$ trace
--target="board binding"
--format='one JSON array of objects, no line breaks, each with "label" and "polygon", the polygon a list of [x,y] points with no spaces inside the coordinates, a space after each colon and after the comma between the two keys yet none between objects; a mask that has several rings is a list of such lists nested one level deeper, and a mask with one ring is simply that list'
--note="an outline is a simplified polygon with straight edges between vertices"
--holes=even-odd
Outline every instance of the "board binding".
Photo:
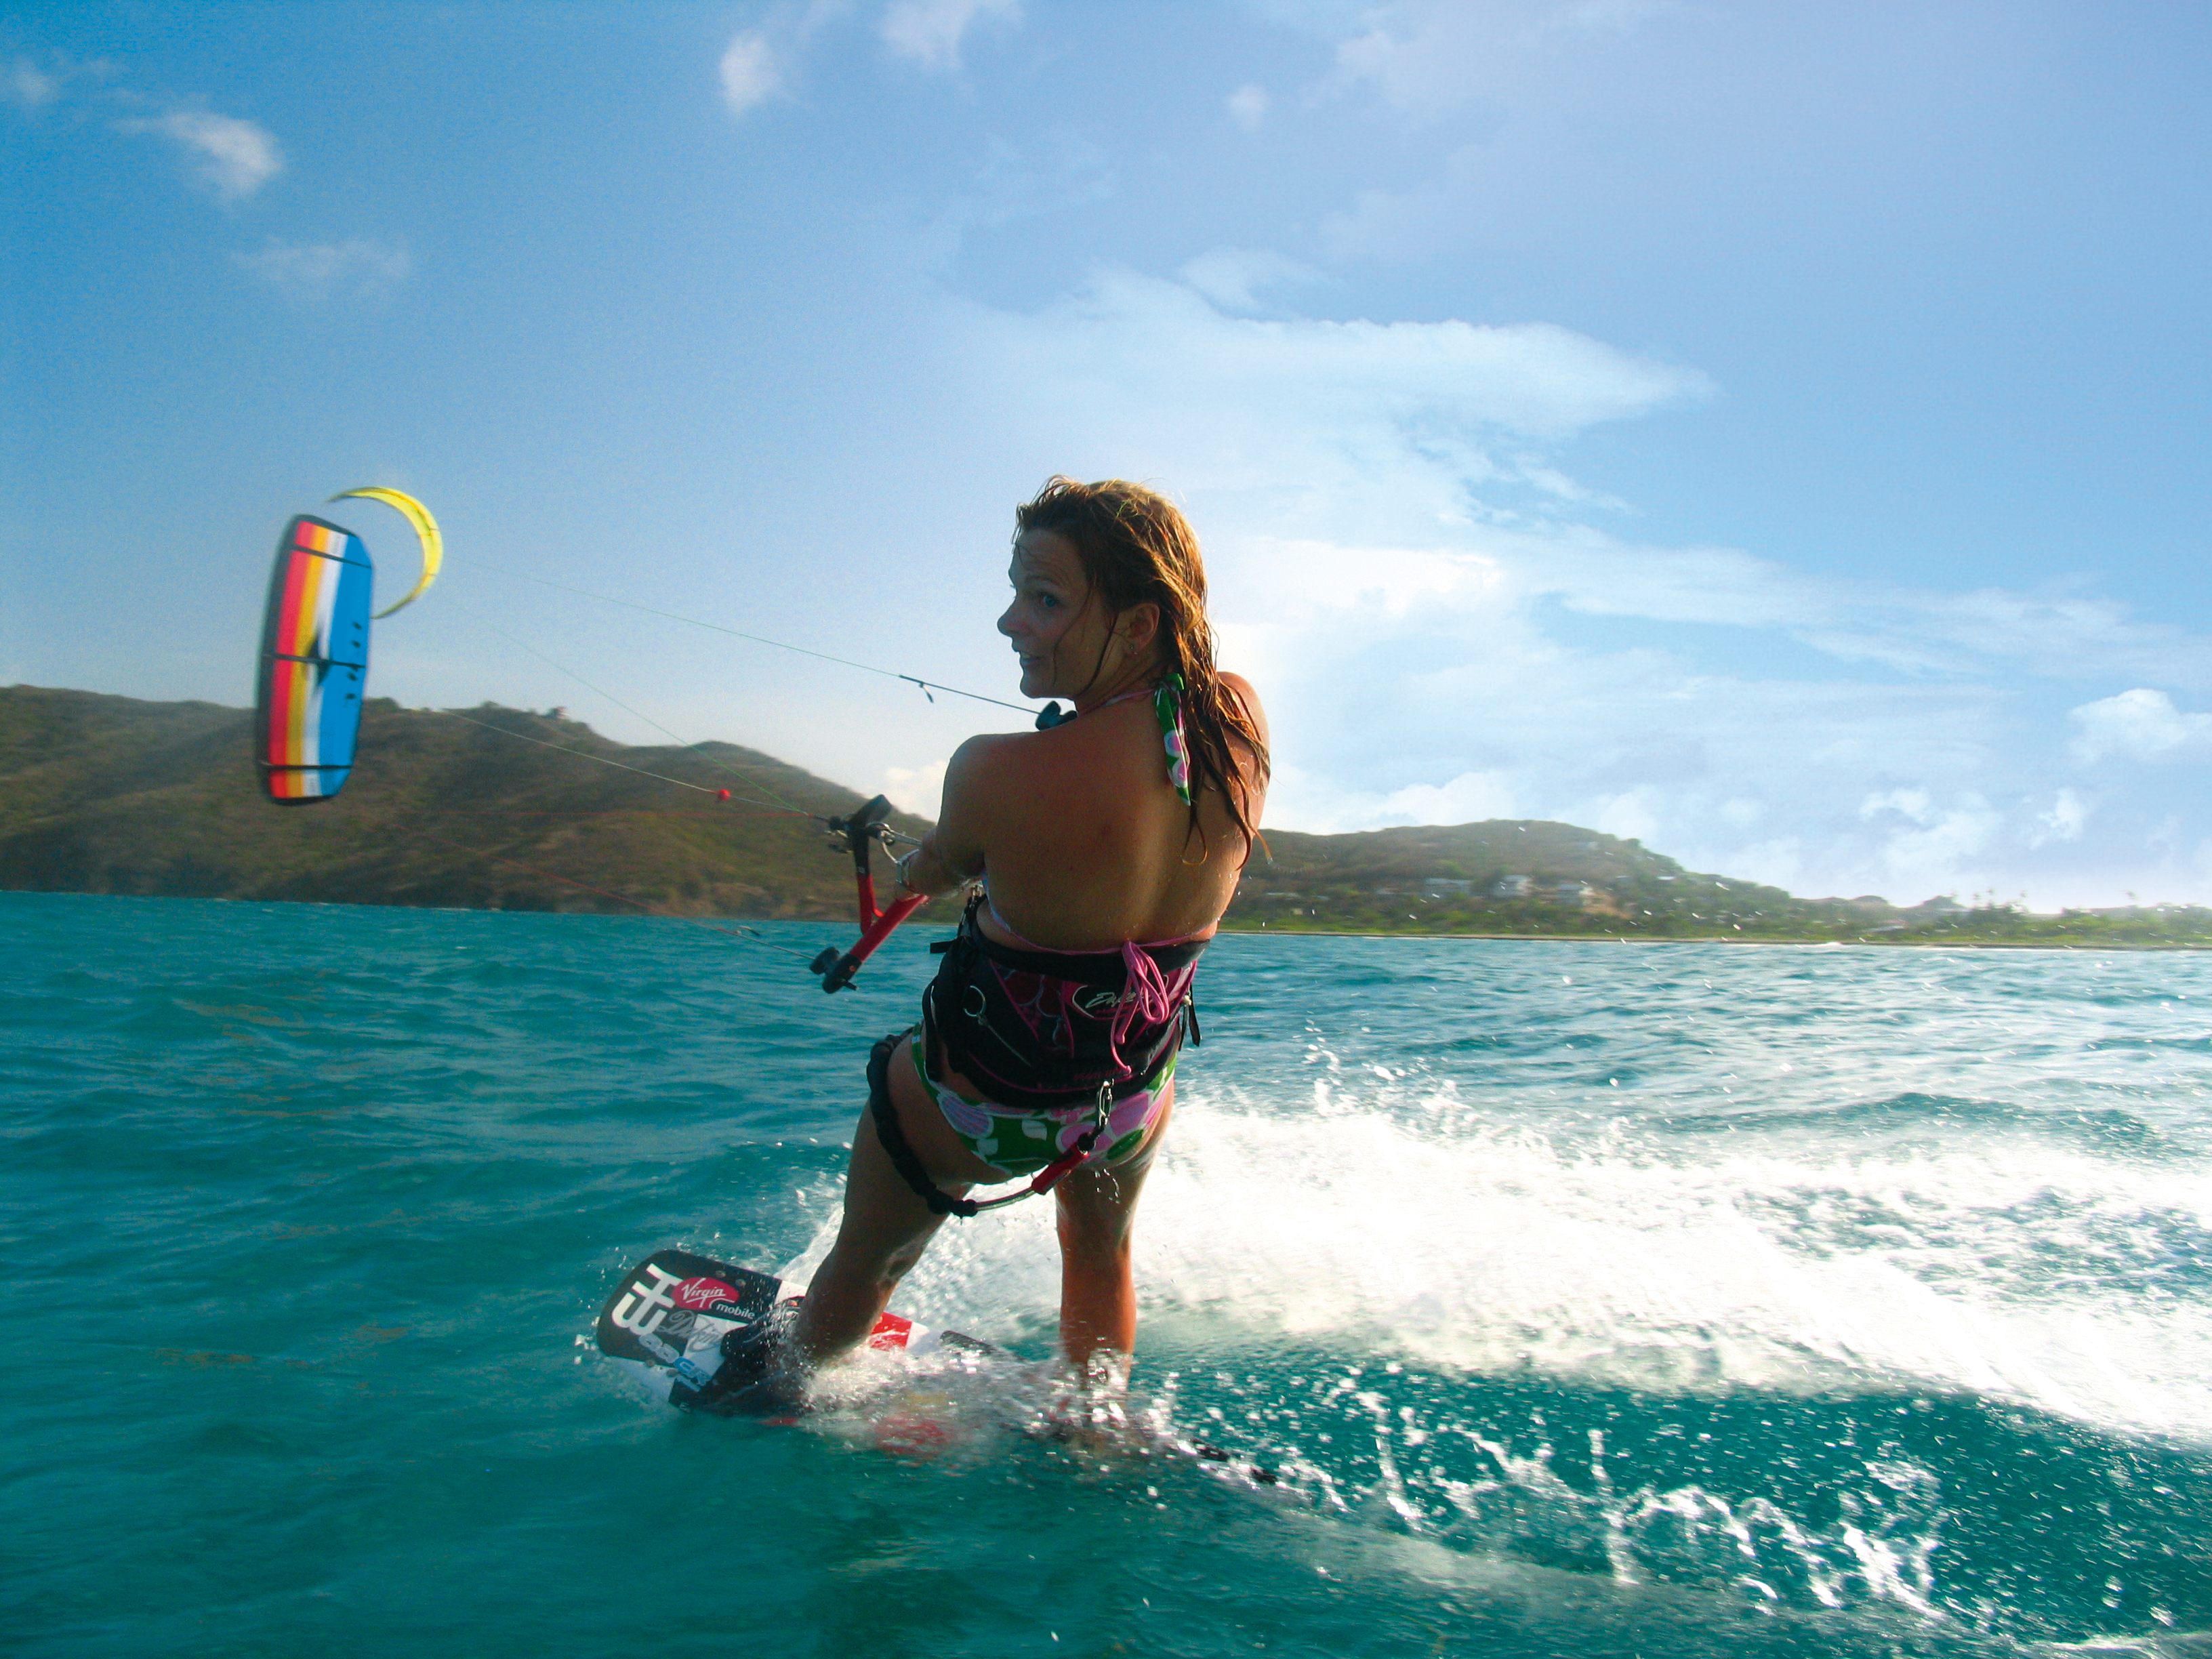
[{"label": "board binding", "polygon": [[[656,1397],[678,1407],[721,1415],[738,1415],[710,1386],[724,1364],[724,1338],[757,1327],[779,1309],[794,1308],[802,1297],[783,1295],[780,1279],[679,1249],[661,1249],[623,1274],[599,1315],[595,1330],[598,1348]],[[940,1329],[889,1312],[881,1316],[866,1342],[872,1349],[923,1358],[936,1353],[959,1353],[1009,1362],[1017,1357],[998,1345],[957,1332]],[[1150,1450],[1180,1454],[1260,1486],[1276,1486],[1282,1476],[1202,1441],[1139,1437]],[[891,1425],[885,1449],[900,1450],[897,1435],[941,1439],[925,1418],[901,1419]],[[777,1413],[769,1420],[792,1421],[799,1409]]]},{"label": "board binding", "polygon": [[[598,1348],[655,1396],[680,1408],[734,1414],[722,1405],[738,1391],[716,1392],[713,1386],[724,1364],[724,1339],[759,1326],[780,1308],[794,1308],[801,1297],[786,1295],[778,1278],[682,1249],[666,1248],[624,1273],[599,1313],[594,1331]],[[920,1358],[948,1350],[1006,1358],[1006,1350],[959,1333],[940,1330],[887,1311],[866,1339],[867,1347]]]}]

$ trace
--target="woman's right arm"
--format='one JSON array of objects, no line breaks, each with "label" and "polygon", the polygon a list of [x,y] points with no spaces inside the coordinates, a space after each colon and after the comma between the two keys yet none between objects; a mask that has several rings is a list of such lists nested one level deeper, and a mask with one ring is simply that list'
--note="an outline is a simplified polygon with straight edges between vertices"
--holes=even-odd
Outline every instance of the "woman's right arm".
[{"label": "woman's right arm", "polygon": [[992,750],[1005,740],[979,736],[963,744],[948,763],[939,820],[918,847],[899,861],[899,883],[907,891],[934,897],[981,878],[984,869]]}]

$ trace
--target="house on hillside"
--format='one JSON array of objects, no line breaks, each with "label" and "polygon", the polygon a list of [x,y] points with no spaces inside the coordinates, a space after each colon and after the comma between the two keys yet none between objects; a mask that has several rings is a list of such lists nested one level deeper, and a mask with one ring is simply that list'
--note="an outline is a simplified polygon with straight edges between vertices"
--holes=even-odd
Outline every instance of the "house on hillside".
[{"label": "house on hillside", "polygon": [[1503,900],[1518,900],[1528,897],[1533,884],[1531,877],[1522,874],[1507,874],[1498,877],[1489,890],[1489,896]]}]

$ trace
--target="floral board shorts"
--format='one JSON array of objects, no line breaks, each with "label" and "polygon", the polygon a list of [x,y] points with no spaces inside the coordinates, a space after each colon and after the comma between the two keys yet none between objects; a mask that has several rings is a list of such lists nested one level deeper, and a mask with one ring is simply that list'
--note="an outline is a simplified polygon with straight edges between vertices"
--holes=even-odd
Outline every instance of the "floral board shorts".
[{"label": "floral board shorts", "polygon": [[[1091,1108],[1081,1106],[1042,1111],[1012,1111],[991,1103],[971,1103],[933,1080],[926,1069],[920,1041],[908,1043],[917,1075],[956,1135],[977,1158],[1012,1179],[1032,1176],[1073,1150],[1094,1120]],[[1103,1152],[1095,1149],[1089,1162],[1112,1164],[1133,1155],[1163,1109],[1167,1085],[1173,1078],[1179,1053],[1172,1053],[1137,1092],[1116,1100],[1109,1115]]]}]

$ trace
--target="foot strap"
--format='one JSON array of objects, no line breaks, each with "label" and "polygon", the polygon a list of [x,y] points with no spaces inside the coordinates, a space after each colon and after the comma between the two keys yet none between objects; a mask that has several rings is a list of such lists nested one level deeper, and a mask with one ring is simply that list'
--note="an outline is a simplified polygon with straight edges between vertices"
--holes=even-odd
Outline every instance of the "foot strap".
[{"label": "foot strap", "polygon": [[678,1381],[672,1389],[671,1402],[681,1408],[706,1412],[714,1415],[768,1417],[795,1414],[805,1408],[805,1389],[778,1370],[780,1340],[774,1312],[726,1334],[720,1344],[721,1364],[710,1379],[696,1388]]}]

